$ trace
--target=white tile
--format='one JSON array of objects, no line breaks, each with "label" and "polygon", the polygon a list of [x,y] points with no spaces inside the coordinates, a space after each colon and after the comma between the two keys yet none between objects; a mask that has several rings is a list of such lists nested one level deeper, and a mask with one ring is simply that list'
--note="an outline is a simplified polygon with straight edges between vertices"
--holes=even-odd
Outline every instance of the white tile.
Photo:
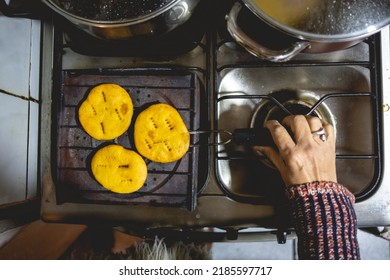
[{"label": "white tile", "polygon": [[31,27],[31,61],[30,78],[30,82],[29,84],[30,88],[29,93],[30,91],[30,97],[35,100],[39,100],[39,91],[40,85],[39,87],[40,77],[40,63],[41,35],[41,22],[37,20],[33,20]]},{"label": "white tile", "polygon": [[0,89],[7,92],[26,97],[30,96],[29,95],[30,69],[31,37],[31,19],[13,18],[9,18],[4,16],[0,16]]},{"label": "white tile", "polygon": [[38,194],[37,192],[38,188],[38,150],[39,128],[39,104],[31,101],[29,103],[29,117],[30,115],[29,121],[28,148],[27,183],[27,199],[37,198]]},{"label": "white tile", "polygon": [[366,232],[359,230],[358,233],[358,240],[360,249],[361,259],[366,260],[390,260],[390,242],[382,238]]},{"label": "white tile", "polygon": [[284,244],[279,244],[275,241],[259,242],[229,242],[213,243],[211,251],[213,261],[214,260],[265,260],[294,260],[294,240],[289,240]]},{"label": "white tile", "polygon": [[26,180],[27,156],[28,118],[29,120],[28,109],[28,102],[19,98],[0,93],[0,179],[0,204],[8,203],[25,200],[26,196]]},{"label": "white tile", "polygon": [[[213,243],[211,252],[214,260],[227,260],[266,259],[289,260],[294,260],[294,240],[288,240],[286,244],[279,244],[275,242],[257,242],[248,243],[244,242],[228,243]],[[390,241],[384,239],[363,231],[359,229],[358,234],[358,240],[360,249],[361,259],[366,260],[390,260]]]}]

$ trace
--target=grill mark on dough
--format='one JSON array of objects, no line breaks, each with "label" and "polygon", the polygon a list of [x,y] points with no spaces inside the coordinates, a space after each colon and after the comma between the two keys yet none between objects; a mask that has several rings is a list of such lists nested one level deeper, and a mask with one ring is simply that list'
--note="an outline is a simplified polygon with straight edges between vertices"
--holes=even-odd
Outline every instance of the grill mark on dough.
[{"label": "grill mark on dough", "polygon": [[122,121],[122,117],[121,117],[119,112],[118,109],[115,109],[115,111],[120,121]]},{"label": "grill mark on dough", "polygon": [[148,141],[149,140],[144,139],[146,140],[144,140],[146,144],[151,151],[152,147]]},{"label": "grill mark on dough", "polygon": [[154,127],[157,129],[158,127],[154,119],[151,117],[150,119]]},{"label": "grill mark on dough", "polygon": [[99,123],[101,124],[101,128],[104,135],[105,134],[105,130],[103,122]]},{"label": "grill mark on dough", "polygon": [[102,94],[104,102],[107,102],[106,97],[104,92],[102,90]]},{"label": "grill mark on dough", "polygon": [[97,113],[94,106],[92,105],[94,104],[90,104],[91,107],[95,115],[97,115]]},{"label": "grill mark on dough", "polygon": [[167,119],[165,119],[165,123],[166,123],[170,130],[173,130],[175,126],[171,124],[171,122]]},{"label": "grill mark on dough", "polygon": [[167,140],[164,140],[163,143],[165,145],[169,152],[170,150],[170,153],[172,149],[171,148],[167,143]]},{"label": "grill mark on dough", "polygon": [[133,180],[131,179],[123,179],[121,180],[122,184],[124,182],[133,182]]}]

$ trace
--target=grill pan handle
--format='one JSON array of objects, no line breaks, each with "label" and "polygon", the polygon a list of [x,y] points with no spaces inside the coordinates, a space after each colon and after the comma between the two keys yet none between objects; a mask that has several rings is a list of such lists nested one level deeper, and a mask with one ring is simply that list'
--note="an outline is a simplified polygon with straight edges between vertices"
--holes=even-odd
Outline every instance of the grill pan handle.
[{"label": "grill pan handle", "polygon": [[227,135],[227,139],[217,143],[211,143],[207,145],[211,146],[226,145],[233,141],[236,145],[257,146],[269,146],[276,147],[273,140],[271,134],[268,129],[264,128],[240,128],[236,129],[232,132],[226,130],[206,131],[194,131],[189,134],[215,134],[215,133]]},{"label": "grill pan handle", "polygon": [[264,128],[259,129],[257,128],[242,128],[238,129],[235,129],[232,134],[232,140],[235,144],[239,145],[243,145],[268,146],[273,146],[275,145],[273,140],[271,134],[268,129]]}]

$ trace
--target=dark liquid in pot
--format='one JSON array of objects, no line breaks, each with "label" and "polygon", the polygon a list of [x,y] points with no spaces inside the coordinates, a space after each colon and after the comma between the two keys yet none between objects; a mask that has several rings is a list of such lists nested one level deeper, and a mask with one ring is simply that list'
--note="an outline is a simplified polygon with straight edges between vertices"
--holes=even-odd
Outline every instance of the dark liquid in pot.
[{"label": "dark liquid in pot", "polygon": [[146,15],[151,13],[159,9],[173,1],[174,0],[58,0],[59,6],[70,13],[87,19],[95,20],[108,21],[123,20]]}]

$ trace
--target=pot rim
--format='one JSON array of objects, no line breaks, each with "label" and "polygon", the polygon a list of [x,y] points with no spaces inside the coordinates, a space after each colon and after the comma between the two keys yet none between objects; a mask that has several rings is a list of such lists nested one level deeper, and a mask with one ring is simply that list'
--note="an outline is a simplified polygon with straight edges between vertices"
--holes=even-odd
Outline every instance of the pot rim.
[{"label": "pot rim", "polygon": [[268,15],[264,12],[258,7],[254,4],[253,0],[242,0],[246,7],[253,13],[261,20],[262,20],[272,27],[291,36],[301,40],[317,42],[340,42],[363,39],[372,35],[378,32],[385,27],[390,24],[390,14],[384,21],[380,22],[375,26],[371,25],[366,28],[352,33],[340,34],[328,34],[330,35],[312,33],[293,28],[279,22]]},{"label": "pot rim", "polygon": [[164,13],[169,10],[179,2],[184,0],[173,0],[169,3],[158,9],[148,14],[127,19],[119,20],[106,20],[108,21],[100,20],[94,20],[75,15],[69,12],[62,8],[57,4],[52,1],[54,0],[40,0],[43,2],[56,12],[80,24],[87,24],[92,26],[101,27],[120,27],[124,26],[133,25],[147,21],[156,17]]}]

